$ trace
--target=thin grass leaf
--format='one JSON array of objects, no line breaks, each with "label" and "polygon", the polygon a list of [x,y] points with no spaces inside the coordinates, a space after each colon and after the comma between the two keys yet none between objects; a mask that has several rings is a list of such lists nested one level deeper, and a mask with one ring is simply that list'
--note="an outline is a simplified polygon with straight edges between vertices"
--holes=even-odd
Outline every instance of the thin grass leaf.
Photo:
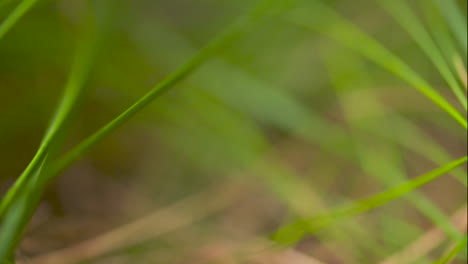
[{"label": "thin grass leaf", "polygon": [[[38,150],[35,156],[25,171],[18,179],[1,201],[0,228],[0,260],[13,256],[13,252],[20,240],[23,231],[33,214],[40,200],[41,195],[47,183],[44,179],[52,160],[56,158],[61,149],[73,115],[76,109],[84,89],[85,83],[88,78],[94,58],[96,54],[98,43],[103,35],[103,30],[107,25],[100,20],[90,19],[86,25],[86,30],[84,31],[76,52],[70,74],[65,89],[64,93]],[[107,18],[99,9],[106,6],[105,1],[101,1],[95,10],[100,13],[95,15],[95,17],[99,15],[101,20]]]},{"label": "thin grass leaf", "polygon": [[[36,173],[38,166],[42,163],[50,148],[55,142],[58,135],[66,126],[76,107],[83,92],[84,85],[88,77],[97,48],[98,36],[97,32],[87,32],[88,36],[84,36],[83,44],[79,46],[72,67],[64,92],[53,118],[49,126],[34,157],[27,167],[0,202],[0,217],[3,216],[14,198],[21,190],[29,179]],[[95,26],[89,26],[90,29]]]},{"label": "thin grass leaf", "polygon": [[190,59],[185,64],[154,87],[139,100],[117,117],[111,121],[70,151],[53,166],[52,170],[48,177],[51,178],[59,174],[74,163],[101,141],[125,123],[154,100],[172,88],[196,70],[205,62],[212,57],[219,51],[225,47],[231,44],[239,37],[248,30],[249,26],[265,17],[280,11],[284,2],[282,1],[278,2],[269,0],[263,0],[251,11],[243,16],[230,26],[222,33]]},{"label": "thin grass leaf", "polygon": [[463,87],[461,85],[457,80],[456,75],[451,70],[449,65],[443,56],[440,50],[432,39],[430,35],[427,31],[414,12],[410,8],[405,0],[378,0],[381,4],[410,35],[415,42],[417,43],[440,73],[445,80],[466,111],[467,107],[467,102]]},{"label": "thin grass leaf", "polygon": [[430,172],[406,182],[396,187],[369,197],[335,209],[331,213],[315,217],[311,219],[301,219],[297,220],[291,224],[281,227],[279,231],[274,235],[274,240],[279,243],[284,245],[293,244],[299,241],[307,233],[313,234],[322,229],[327,227],[336,222],[344,218],[367,212],[393,200],[399,198],[408,193],[428,183],[449,172],[467,162],[467,156],[451,162]]},{"label": "thin grass leaf", "polygon": [[463,239],[459,240],[449,252],[447,252],[447,254],[443,256],[438,260],[433,264],[445,264],[449,263],[459,254],[465,249],[466,249],[467,241],[467,235],[465,235]]},{"label": "thin grass leaf", "polygon": [[13,26],[17,23],[19,19],[35,5],[38,1],[39,0],[23,0],[11,13],[0,25],[0,40],[4,37]]},{"label": "thin grass leaf", "polygon": [[303,7],[295,9],[290,13],[288,19],[294,23],[322,33],[336,39],[345,45],[358,52],[399,77],[417,89],[456,120],[460,124],[466,129],[468,128],[467,122],[461,113],[460,113],[443,97],[425,80],[422,78],[405,63],[378,42],[354,25],[323,4],[319,1],[308,2],[308,4]]}]

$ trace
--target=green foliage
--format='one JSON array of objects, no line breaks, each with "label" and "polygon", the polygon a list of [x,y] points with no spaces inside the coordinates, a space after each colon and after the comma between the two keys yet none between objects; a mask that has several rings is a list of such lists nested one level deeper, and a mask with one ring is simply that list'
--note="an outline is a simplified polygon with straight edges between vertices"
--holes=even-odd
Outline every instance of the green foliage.
[{"label": "green foliage", "polygon": [[[288,1],[262,0],[252,6],[250,1],[220,1],[219,5],[249,10],[201,48],[189,33],[174,28],[165,18],[150,19],[128,8],[125,19],[115,14],[117,5],[136,4],[110,0],[106,1],[85,1],[83,10],[71,15],[69,27],[75,30],[77,46],[62,95],[33,158],[0,201],[0,261],[12,261],[23,234],[49,184],[123,126],[143,117],[146,125],[156,123],[159,138],[171,152],[167,151],[167,166],[189,170],[190,179],[178,179],[174,192],[192,189],[191,183],[202,184],[213,180],[210,175],[228,175],[240,171],[249,175],[237,176],[245,183],[263,186],[285,211],[285,226],[278,222],[279,214],[272,213],[275,226],[280,226],[273,239],[280,246],[291,246],[307,235],[316,235],[320,244],[335,240],[343,244],[343,260],[353,263],[351,259],[370,262],[384,257],[395,249],[383,249],[377,242],[389,233],[387,229],[375,234],[363,226],[359,216],[376,208],[388,208],[388,202],[402,198],[445,232],[456,245],[436,263],[447,263],[457,255],[466,244],[466,239],[452,224],[446,214],[420,187],[450,173],[466,187],[465,157],[449,162],[454,154],[424,130],[431,125],[448,123],[430,104],[424,110],[408,96],[409,105],[415,108],[405,112],[387,102],[384,86],[392,87],[394,80],[385,74],[390,73],[418,91],[466,129],[466,117],[459,108],[467,109],[466,88],[453,60],[466,54],[466,22],[455,1],[419,1],[427,20],[422,20],[414,6],[404,0],[379,0],[380,8],[389,13],[417,46],[408,48],[412,53],[419,48],[431,65],[426,70],[426,62],[412,63],[420,57],[396,52],[394,43],[386,43],[339,12],[347,1]],[[116,117],[70,148],[68,142],[74,137],[75,119],[92,94],[86,92],[90,82],[112,84],[112,94],[122,98],[134,98],[139,92],[136,87],[146,85],[144,79],[161,69],[175,69]],[[26,0],[15,2],[0,0],[0,10],[11,8],[0,24],[0,45],[6,43],[6,50],[16,50],[16,38],[9,43],[10,31],[23,27],[18,23],[38,1]],[[316,156],[313,162],[306,157],[294,158],[313,165],[310,171],[296,168],[287,162],[275,137],[298,140],[297,149],[308,148],[307,155]],[[400,226],[402,230],[395,230],[395,237],[404,237],[407,242],[418,233],[419,227],[398,214],[392,215],[385,226]],[[387,190],[360,200],[349,199],[357,189],[366,187],[363,178]],[[415,178],[411,178],[413,163],[418,163],[418,158],[441,167]],[[115,47],[119,54],[118,58],[99,59],[106,54],[106,46],[129,45],[135,54],[120,53],[121,47]],[[116,31],[125,32],[125,44],[110,43],[106,38]],[[302,57],[311,50],[319,66],[307,62]],[[316,32],[329,36],[347,49],[317,37]],[[460,107],[440,87],[445,85],[453,91]],[[405,99],[407,86],[390,91]],[[428,116],[433,124],[418,123],[417,115]],[[145,169],[147,174],[154,175],[158,165],[152,164]],[[340,192],[330,194],[330,189],[346,187]],[[441,129],[452,132],[451,127],[442,125]],[[230,20],[219,15],[219,21]],[[347,202],[340,207],[332,204]],[[197,34],[209,34],[200,29]],[[273,223],[267,223],[269,233]],[[367,60],[381,67],[375,68]],[[105,155],[112,159],[113,152]],[[151,105],[158,98],[158,104]]]}]

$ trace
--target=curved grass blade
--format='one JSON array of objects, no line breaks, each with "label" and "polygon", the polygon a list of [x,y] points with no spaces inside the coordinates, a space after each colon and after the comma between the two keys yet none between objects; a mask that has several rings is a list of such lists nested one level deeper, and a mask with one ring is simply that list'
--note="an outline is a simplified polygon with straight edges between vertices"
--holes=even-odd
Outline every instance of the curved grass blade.
[{"label": "curved grass blade", "polygon": [[154,100],[172,88],[200,67],[206,61],[212,57],[220,50],[233,42],[244,33],[248,30],[249,26],[263,18],[282,10],[283,1],[263,0],[251,11],[240,18],[195,55],[177,70],[161,82],[155,86],[139,100],[121,114],[111,121],[70,151],[53,166],[49,175],[50,178],[54,177],[70,166],[101,141],[113,132]]},{"label": "curved grass blade", "polygon": [[440,50],[432,39],[430,35],[415,14],[404,0],[379,0],[380,3],[409,34],[425,53],[440,73],[465,109],[467,109],[467,102],[463,87],[461,85],[457,80],[456,75],[453,74],[448,63],[444,58]]},{"label": "curved grass blade", "polygon": [[[93,60],[95,56],[98,38],[97,37],[97,32],[87,32],[88,35],[84,37],[82,45],[78,48],[69,78],[66,85],[65,91],[61,99],[54,116],[50,124],[34,157],[25,170],[0,202],[0,217],[4,214],[13,199],[21,190],[21,189],[37,170],[39,165],[42,163],[49,149],[55,142],[57,136],[66,125],[72,114],[83,92],[84,86],[89,74]],[[89,28],[95,28],[90,25]]]},{"label": "curved grass blade", "polygon": [[405,63],[382,45],[367,34],[326,6],[319,1],[309,2],[307,8],[302,7],[295,9],[290,13],[289,20],[296,24],[318,31],[335,39],[366,57],[399,77],[417,89],[456,120],[460,124],[466,129],[468,128],[467,122],[463,116],[425,80],[422,78]]},{"label": "curved grass blade", "polygon": [[39,0],[23,0],[12,12],[0,25],[0,40],[4,37],[11,28],[17,23],[19,19],[35,5]]},{"label": "curved grass blade", "polygon": [[84,87],[87,80],[101,39],[104,35],[103,33],[107,23],[107,1],[100,1],[93,11],[97,12],[85,25],[85,29],[82,34],[74,59],[71,71],[66,85],[64,94],[56,110],[55,115],[50,124],[35,156],[24,172],[10,189],[7,194],[2,200],[0,204],[1,208],[0,221],[0,260],[13,256],[13,252],[20,240],[23,231],[33,214],[40,200],[41,195],[47,183],[44,177],[51,163],[57,156],[61,149],[72,118],[83,92]]},{"label": "curved grass blade", "polygon": [[445,255],[443,256],[437,261],[433,264],[446,264],[451,262],[462,250],[466,248],[467,242],[467,235],[465,235],[463,239],[459,240],[459,242],[455,244],[453,248]]},{"label": "curved grass blade", "polygon": [[331,225],[332,224],[344,218],[366,212],[376,208],[402,196],[428,183],[449,172],[467,162],[467,156],[451,162],[430,172],[408,181],[396,187],[369,197],[352,203],[348,205],[342,206],[337,208],[328,214],[315,217],[311,219],[301,219],[297,220],[291,224],[281,227],[279,231],[274,235],[274,240],[279,243],[284,245],[293,244],[299,241],[304,235],[308,233],[312,234]]}]

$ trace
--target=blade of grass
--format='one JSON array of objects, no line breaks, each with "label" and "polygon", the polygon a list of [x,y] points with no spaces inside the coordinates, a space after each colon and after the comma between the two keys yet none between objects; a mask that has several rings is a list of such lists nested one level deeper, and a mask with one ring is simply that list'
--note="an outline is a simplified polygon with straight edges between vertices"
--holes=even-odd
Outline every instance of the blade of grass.
[{"label": "blade of grass", "polygon": [[0,25],[0,40],[4,37],[13,26],[17,23],[20,18],[34,6],[39,0],[23,0],[11,13]]},{"label": "blade of grass", "polygon": [[433,264],[446,264],[451,262],[462,250],[466,248],[467,242],[467,235],[465,235],[463,239],[459,240],[447,254],[443,256],[438,260]]},{"label": "blade of grass", "polygon": [[467,156],[451,162],[430,172],[408,181],[396,187],[361,200],[352,203],[348,205],[342,206],[337,208],[330,213],[325,215],[315,217],[311,219],[300,219],[292,223],[282,227],[280,229],[274,236],[274,240],[279,243],[285,245],[296,243],[307,233],[315,233],[321,229],[328,227],[333,223],[346,217],[348,217],[369,211],[400,197],[434,180],[467,162]]},{"label": "blade of grass", "polygon": [[429,58],[445,80],[466,111],[467,107],[467,102],[464,90],[461,85],[457,80],[456,77],[451,70],[449,65],[443,56],[440,50],[432,39],[430,35],[418,18],[408,5],[406,1],[402,0],[379,0],[380,3],[409,34],[425,53],[428,58]]},{"label": "blade of grass", "polygon": [[319,1],[309,2],[303,7],[294,9],[289,15],[288,19],[292,22],[310,29],[318,31],[335,39],[368,58],[389,71],[393,73],[417,89],[456,120],[460,124],[466,129],[468,128],[467,122],[463,116],[425,80],[422,78],[405,63],[378,42],[354,25],[323,4]]},{"label": "blade of grass", "polygon": [[[44,141],[46,145],[42,144],[35,158],[30,166],[10,190],[7,195],[2,201],[0,209],[3,214],[12,204],[16,207],[15,199],[24,190],[26,191],[25,195],[31,199],[25,202],[30,206],[26,209],[24,205],[19,206],[23,209],[20,215],[25,218],[29,218],[32,214],[35,202],[39,200],[41,191],[51,179],[73,163],[108,135],[155,99],[181,81],[203,64],[207,60],[224,47],[230,44],[243,33],[248,30],[248,26],[269,15],[271,15],[281,10],[281,2],[266,0],[258,2],[254,9],[239,19],[192,58],[178,70],[156,86],[136,103],[100,130],[85,140],[74,149],[68,153],[51,168],[46,170],[38,180],[36,192],[29,192],[25,189],[32,176],[37,169],[40,162],[44,160],[45,156],[53,141],[55,135],[68,115],[67,111],[71,109],[77,94],[76,90],[77,86],[72,83],[67,91],[63,105],[59,109],[58,113],[51,126],[52,128],[47,133]],[[25,223],[19,223],[12,231],[18,238]],[[17,214],[17,212],[8,218],[7,222]],[[11,254],[8,252],[0,252],[0,255]],[[83,58],[88,56],[79,56],[78,61]],[[84,68],[77,67],[78,72]],[[7,249],[15,248],[9,246]],[[73,82],[77,80],[72,78]]]},{"label": "blade of grass", "polygon": [[82,94],[87,79],[98,47],[98,43],[103,35],[107,16],[102,12],[103,8],[107,7],[106,1],[102,1],[97,4],[93,18],[88,19],[77,48],[72,67],[65,89],[64,94],[61,99],[50,124],[35,156],[23,173],[9,190],[0,203],[1,208],[0,221],[0,260],[11,257],[15,248],[19,242],[23,231],[33,214],[40,200],[41,195],[46,185],[44,178],[52,161],[56,158],[61,149],[72,118]]},{"label": "blade of grass", "polygon": [[[19,193],[26,183],[35,173],[47,154],[51,146],[56,142],[56,138],[67,125],[73,112],[76,107],[83,92],[84,85],[88,77],[95,54],[97,50],[98,32],[87,32],[83,40],[82,44],[78,47],[69,77],[65,89],[64,93],[55,112],[54,116],[50,123],[38,149],[35,155],[24,171],[0,202],[0,217],[2,217],[8,208],[15,196]],[[90,25],[89,28],[95,27]]]}]

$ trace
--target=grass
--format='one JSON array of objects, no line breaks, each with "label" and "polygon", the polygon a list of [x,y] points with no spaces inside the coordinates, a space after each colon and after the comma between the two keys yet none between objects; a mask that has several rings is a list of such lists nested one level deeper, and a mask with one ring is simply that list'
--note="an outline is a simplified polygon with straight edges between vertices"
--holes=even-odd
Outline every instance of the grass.
[{"label": "grass", "polygon": [[[369,175],[374,177],[385,186],[391,187],[400,182],[408,179],[403,163],[401,160],[401,154],[395,144],[388,141],[379,140],[379,143],[373,142],[370,144],[361,143],[366,141],[359,133],[355,133],[356,151],[359,157],[359,161],[364,171]],[[335,83],[338,95],[345,95],[352,92],[357,87],[367,86],[370,78],[362,69],[362,65],[357,58],[342,53],[340,54],[331,54],[326,57],[333,57],[327,62],[332,81]],[[458,239],[461,237],[457,230],[449,224],[449,220],[445,218],[445,215],[419,192],[416,190],[407,196],[412,204],[446,232],[453,239]],[[373,131],[377,130],[383,125],[378,121],[374,123],[370,120],[360,117],[361,113],[354,113],[354,105],[348,105],[345,99],[342,107],[349,125],[351,132],[364,130]],[[376,96],[369,95],[368,101],[373,103],[377,113],[386,113],[385,106],[379,103]],[[359,77],[354,81],[343,82],[345,73],[348,77],[351,73]],[[338,59],[346,58],[347,64],[336,63]],[[374,149],[376,148],[380,149],[378,155]],[[402,117],[394,117],[402,119],[401,122],[405,122]],[[380,129],[388,130],[388,126]],[[406,134],[410,133],[405,131]]]},{"label": "grass", "polygon": [[416,15],[410,8],[405,1],[383,1],[380,2],[395,18],[399,22],[403,28],[407,30],[414,40],[422,49],[446,81],[448,85],[452,90],[466,111],[467,109],[467,99],[461,84],[457,80],[456,74],[450,70],[449,62],[445,61],[441,52],[432,39],[428,31],[424,27]]},{"label": "grass", "polygon": [[[460,124],[466,129],[468,128],[466,119],[444,98],[428,83],[399,58],[394,55],[379,43],[363,32],[358,28],[342,18],[332,10],[319,2],[310,2],[310,8],[297,9],[290,17],[291,21],[309,28],[320,31],[325,34],[329,35],[344,44],[357,51],[401,78],[417,89],[456,120]],[[323,22],[329,20],[327,27],[323,27]],[[314,15],[310,15],[306,10],[314,11]]]},{"label": "grass", "polygon": [[[159,190],[159,199],[189,192],[196,186],[219,180],[210,175],[248,174],[237,177],[268,194],[255,194],[248,204],[257,205],[255,212],[268,211],[257,220],[253,212],[241,214],[253,225],[260,223],[261,228],[253,233],[264,236],[275,233],[273,240],[283,247],[307,242],[304,237],[313,236],[318,239],[312,247],[325,248],[303,253],[345,263],[375,263],[402,250],[424,231],[415,219],[408,219],[405,210],[417,209],[423,217],[444,231],[448,241],[456,243],[437,263],[447,263],[461,252],[466,243],[466,237],[453,226],[446,209],[437,204],[431,194],[420,188],[448,173],[456,177],[451,186],[466,186],[465,157],[452,161],[454,153],[447,142],[460,143],[458,139],[447,137],[441,140],[433,136],[439,130],[458,133],[457,128],[423,122],[420,116],[427,116],[436,124],[445,124],[455,120],[466,131],[466,88],[457,69],[465,67],[466,61],[453,59],[466,56],[466,24],[454,1],[446,5],[437,0],[413,6],[402,0],[394,1],[381,0],[367,8],[389,13],[394,20],[387,23],[410,36],[405,44],[412,53],[399,52],[398,43],[382,43],[373,31],[356,25],[359,19],[348,19],[338,11],[347,5],[345,1],[264,1],[256,4],[226,1],[226,9],[251,9],[236,19],[219,16],[221,21],[235,20],[200,49],[199,40],[183,27],[178,30],[170,26],[170,19],[184,21],[189,18],[162,17],[155,20],[133,10],[134,3],[103,1],[85,4],[83,14],[64,13],[76,20],[66,26],[75,28],[77,46],[61,99],[32,159],[0,201],[0,260],[6,263],[13,261],[26,229],[50,184],[85,157],[91,157],[121,132],[121,127],[151,126],[143,131],[158,130],[156,139],[143,136],[147,148],[155,141],[161,140],[154,153],[162,160],[160,165],[152,160],[138,162],[144,168],[138,180],[142,185],[155,186],[159,180],[148,175],[167,175]],[[106,111],[86,112],[87,99],[97,95],[86,89],[97,81],[119,88],[111,93],[122,97],[117,105],[128,105],[127,98],[138,97],[132,105],[102,126],[85,125]],[[24,0],[8,12],[0,25],[0,48],[15,50],[20,30],[28,27],[28,14],[37,1]],[[115,43],[115,50],[126,50],[118,45],[128,45],[134,54],[119,52],[118,58],[100,59],[107,54],[106,46],[117,31],[125,36],[125,44]],[[154,72],[160,72],[159,82],[141,97],[128,88],[140,86]],[[392,87],[390,94],[401,95],[409,110],[392,105],[385,86]],[[379,224],[368,211],[380,208],[390,230],[378,228]],[[203,228],[224,232],[211,225],[219,219],[202,221]],[[429,17],[435,14],[438,19],[425,21],[419,15],[417,7],[423,7],[423,13]],[[209,36],[219,28],[205,30],[198,29],[195,36]],[[315,65],[307,64],[303,58],[311,49]],[[396,235],[403,246],[393,244],[386,234]],[[440,167],[413,179],[414,171],[428,171],[430,167]],[[319,256],[324,251],[341,252],[340,256]],[[317,37],[316,32],[336,40],[338,44]],[[0,1],[0,8],[11,8],[9,1]],[[172,170],[180,170],[179,177],[169,177]],[[385,190],[369,196],[361,194],[381,189]],[[101,256],[93,256],[89,263],[99,262]],[[76,134],[91,134],[77,141]],[[262,206],[262,199],[270,199],[267,207]],[[96,132],[81,133],[80,124],[87,130]],[[184,249],[175,247],[175,257]],[[110,159],[117,154],[110,151],[106,155]],[[433,261],[429,255],[421,263]],[[125,12],[125,17],[112,13]],[[449,115],[439,115],[439,109]],[[412,94],[411,86],[419,93]],[[449,88],[455,97],[448,96]],[[112,167],[120,167],[116,160]],[[157,192],[149,189],[150,196]]]},{"label": "grass", "polygon": [[47,168],[56,157],[62,144],[74,112],[79,103],[97,50],[99,35],[103,33],[98,27],[103,27],[91,19],[89,23],[83,31],[84,32],[77,50],[70,74],[63,94],[54,116],[51,121],[39,147],[34,157],[15,183],[8,192],[2,199],[0,205],[0,217],[3,229],[8,231],[0,234],[0,259],[6,259],[11,257],[22,232],[33,212],[41,193],[47,182],[44,178]]},{"label": "grass", "polygon": [[451,249],[443,256],[437,261],[434,263],[440,264],[444,264],[448,263],[452,260],[466,247],[467,243],[467,237],[465,234],[465,237],[457,242],[452,249]]},{"label": "grass", "polygon": [[[144,96],[120,115],[88,138],[45,171],[43,166],[47,166],[51,157],[47,158],[50,150],[59,138],[66,121],[70,119],[70,115],[79,98],[87,74],[90,68],[90,63],[96,46],[93,40],[85,43],[83,48],[77,55],[74,67],[63,97],[55,115],[34,158],[2,200],[0,204],[0,216],[2,220],[2,229],[9,230],[0,236],[0,259],[10,259],[16,246],[19,241],[19,237],[27,222],[32,215],[32,211],[42,190],[51,179],[73,164],[83,155],[158,97],[186,77],[222,48],[231,43],[251,24],[266,14],[270,13],[278,4],[270,1],[262,1],[250,13],[242,17],[180,68],[159,84],[154,87]],[[0,37],[4,35],[14,24],[32,5],[36,1],[24,1],[5,22]],[[95,32],[94,39],[103,32]],[[14,212],[6,215],[9,208]]]},{"label": "grass", "polygon": [[[39,1],[37,0],[23,0],[0,25],[0,38],[1,40],[21,18],[23,16]],[[0,4],[1,5],[9,1],[1,1]]]}]

